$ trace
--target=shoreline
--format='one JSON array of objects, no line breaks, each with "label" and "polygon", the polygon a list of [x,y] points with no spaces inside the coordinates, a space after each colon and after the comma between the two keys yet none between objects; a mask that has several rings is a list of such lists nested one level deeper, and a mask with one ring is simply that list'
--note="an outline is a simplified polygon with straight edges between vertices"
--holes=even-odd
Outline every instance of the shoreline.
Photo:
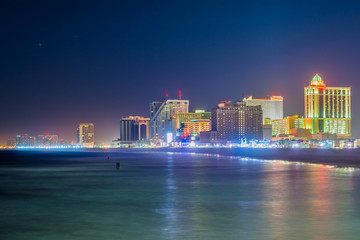
[{"label": "shoreline", "polygon": [[349,167],[360,168],[360,149],[292,149],[288,148],[280,149],[271,149],[263,148],[259,149],[249,148],[159,148],[157,149],[136,149],[140,152],[144,151],[159,152],[191,153],[204,154],[208,154],[225,156],[246,157],[254,159],[277,161],[299,162],[306,163],[326,165],[331,165],[342,168]]},{"label": "shoreline", "polygon": [[314,164],[329,165],[341,168],[351,167],[354,168],[360,168],[360,149],[310,149],[278,148],[272,149],[266,148],[111,148],[107,149],[50,149],[43,151],[40,149],[31,149],[27,150],[23,149],[19,151],[15,150],[8,150],[0,151],[5,154],[8,152],[17,152],[21,155],[33,154],[37,152],[41,152],[51,154],[58,152],[64,152],[73,153],[80,152],[97,153],[108,156],[112,152],[117,153],[144,153],[148,152],[157,153],[155,152],[164,153],[168,152],[179,153],[185,153],[208,154],[215,155],[240,157],[263,160],[276,161],[308,163]]}]

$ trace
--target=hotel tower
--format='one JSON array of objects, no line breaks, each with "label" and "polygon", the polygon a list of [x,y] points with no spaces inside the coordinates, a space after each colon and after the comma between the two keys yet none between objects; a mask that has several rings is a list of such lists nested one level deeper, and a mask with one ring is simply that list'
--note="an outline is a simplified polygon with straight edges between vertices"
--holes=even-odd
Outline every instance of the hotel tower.
[{"label": "hotel tower", "polygon": [[77,125],[77,141],[78,145],[86,147],[93,147],[94,145],[94,124],[92,123],[81,123]]},{"label": "hotel tower", "polygon": [[340,137],[351,138],[351,87],[328,87],[317,73],[313,78],[310,85],[308,87],[304,87],[305,99],[305,118],[311,121],[310,126],[311,124],[312,134],[321,132],[336,134]]}]

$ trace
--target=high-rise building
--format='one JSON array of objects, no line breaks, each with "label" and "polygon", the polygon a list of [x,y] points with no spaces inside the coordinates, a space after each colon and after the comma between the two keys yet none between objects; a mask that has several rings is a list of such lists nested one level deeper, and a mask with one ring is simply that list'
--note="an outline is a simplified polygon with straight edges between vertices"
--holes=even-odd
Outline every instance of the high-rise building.
[{"label": "high-rise building", "polygon": [[77,144],[81,146],[89,147],[93,147],[95,143],[94,142],[94,124],[92,123],[81,123],[77,125]]},{"label": "high-rise building", "polygon": [[25,135],[17,135],[16,138],[16,146],[19,147],[31,147],[36,145],[36,138],[37,137],[26,134],[23,134]]},{"label": "high-rise building", "polygon": [[120,136],[119,140],[123,142],[131,142],[149,138],[150,134],[150,118],[145,118],[138,116],[130,116],[126,118],[122,118],[120,121]]},{"label": "high-rise building", "polygon": [[40,146],[53,146],[58,145],[58,135],[51,135],[48,133],[46,133],[42,135],[38,135],[37,140],[37,145]]},{"label": "high-rise building", "polygon": [[283,97],[281,96],[271,96],[270,98],[266,99],[255,99],[251,96],[249,97],[245,98],[244,97],[243,102],[245,102],[247,106],[256,106],[260,105],[262,109],[263,115],[263,124],[265,124],[265,119],[269,118],[269,119],[273,120],[278,119],[282,119],[283,117]]},{"label": "high-rise building", "polygon": [[212,131],[216,131],[218,139],[222,140],[233,141],[239,141],[246,138],[245,133],[245,118],[246,104],[238,102],[233,105],[231,102],[223,102],[219,104],[218,103],[218,107],[212,110]]},{"label": "high-rise building", "polygon": [[242,102],[237,102],[233,104],[230,102],[223,102],[218,105],[218,107],[212,110],[212,131],[215,131],[217,135],[216,138],[221,141],[232,141],[236,142],[246,140],[262,140],[262,125],[262,111],[261,106],[246,106],[246,103]]},{"label": "high-rise building", "polygon": [[262,111],[262,107],[257,105],[258,106],[246,106],[245,117],[245,135],[247,140],[263,140],[263,122]]},{"label": "high-rise building", "polygon": [[311,119],[312,123],[312,134],[320,132],[336,134],[340,137],[351,138],[351,87],[328,87],[324,82],[320,76],[316,74],[308,87],[304,87],[305,103],[305,118]]},{"label": "high-rise building", "polygon": [[211,112],[206,112],[203,110],[195,110],[194,112],[182,113],[177,113],[176,116],[176,128],[178,129],[180,128],[182,123],[189,122],[193,121],[191,120],[204,119],[211,119]]},{"label": "high-rise building", "polygon": [[172,100],[168,99],[160,104],[160,102],[152,102],[150,105],[150,134],[152,139],[168,142],[171,142],[174,138],[176,134],[176,113],[188,113],[189,105],[189,100]]},{"label": "high-rise building", "polygon": [[195,119],[187,122],[182,122],[181,125],[182,125],[180,128],[182,135],[181,133],[182,138],[186,138],[190,136],[195,137],[199,136],[201,132],[207,131],[211,131],[211,120],[209,119]]}]

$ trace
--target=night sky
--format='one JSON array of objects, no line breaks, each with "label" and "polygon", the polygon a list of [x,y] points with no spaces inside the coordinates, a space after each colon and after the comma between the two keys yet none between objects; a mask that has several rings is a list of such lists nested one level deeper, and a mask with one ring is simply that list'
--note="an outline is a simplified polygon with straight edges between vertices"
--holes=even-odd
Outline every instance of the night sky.
[{"label": "night sky", "polygon": [[36,135],[45,132],[54,133],[69,141],[76,139],[76,123],[92,121],[95,125],[95,138],[98,143],[108,143],[112,139],[119,138],[119,121],[122,116],[133,115],[148,116],[149,102],[163,99],[166,93],[175,98],[179,89],[183,92],[183,99],[190,99],[190,108],[204,108],[209,110],[222,100],[241,100],[243,94],[261,98],[269,94],[284,95],[285,115],[304,114],[304,86],[308,84],[315,73],[319,73],[328,86],[352,86],[352,101],[353,137],[360,137],[360,110],[356,107],[360,100],[360,5],[344,1],[251,1],[247,2],[233,1],[131,1],[23,1],[3,2],[0,8],[1,29],[0,100],[1,106],[0,145],[4,145],[7,137],[25,133]]}]

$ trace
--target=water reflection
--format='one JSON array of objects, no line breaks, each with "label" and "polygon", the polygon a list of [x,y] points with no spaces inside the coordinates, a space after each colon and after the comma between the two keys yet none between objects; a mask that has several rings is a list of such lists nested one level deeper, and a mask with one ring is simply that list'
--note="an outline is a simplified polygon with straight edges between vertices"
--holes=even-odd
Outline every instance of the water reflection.
[{"label": "water reflection", "polygon": [[338,239],[343,236],[342,231],[337,225],[342,217],[347,217],[346,213],[350,208],[355,210],[354,199],[348,196],[350,191],[354,190],[354,177],[358,178],[358,174],[354,174],[354,169],[338,168],[327,166],[279,161],[266,161],[247,159],[242,159],[238,157],[204,156],[180,154],[167,155],[167,176],[166,181],[168,191],[166,205],[167,237],[172,239],[189,236],[197,236],[205,238],[221,238],[223,232],[227,230],[226,237],[245,238],[249,235],[255,235],[261,238],[280,239]]},{"label": "water reflection", "polygon": [[189,239],[356,239],[360,233],[360,183],[359,170],[352,168],[336,168],[329,166],[278,161],[267,161],[245,158],[206,154],[164,154],[160,153],[127,155],[117,153],[122,159],[122,171],[114,170],[114,164],[97,162],[91,156],[80,164],[74,160],[72,164],[62,163],[54,167],[53,162],[44,163],[40,166],[32,165],[28,168],[9,166],[0,169],[0,205],[4,206],[0,221],[5,226],[0,233],[0,239],[89,239],[89,235],[97,239]]}]

